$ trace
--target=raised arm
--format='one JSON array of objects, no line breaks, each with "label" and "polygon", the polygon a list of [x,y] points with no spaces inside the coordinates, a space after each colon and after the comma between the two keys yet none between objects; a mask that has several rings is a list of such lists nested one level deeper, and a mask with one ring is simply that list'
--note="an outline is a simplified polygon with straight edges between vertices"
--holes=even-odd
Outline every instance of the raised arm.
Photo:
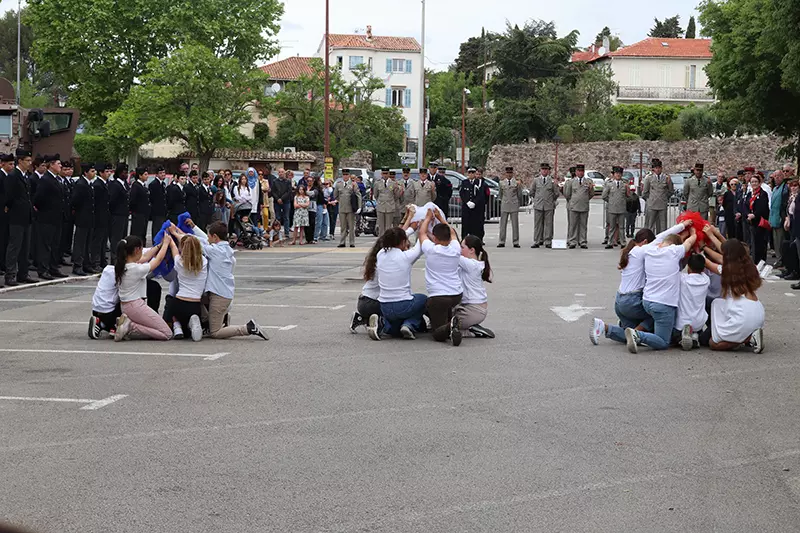
[{"label": "raised arm", "polygon": [[713,249],[719,251],[721,250],[722,244],[717,238],[714,231],[714,226],[708,225],[702,229],[707,238],[713,245]]},{"label": "raised arm", "polygon": [[715,263],[722,264],[723,261],[722,254],[714,250],[707,246],[703,250],[704,255],[709,259],[715,262]]},{"label": "raised arm", "polygon": [[697,240],[697,236],[696,231],[694,227],[690,227],[690,236],[684,240],[683,246],[686,252],[690,252]]},{"label": "raised arm", "polygon": [[687,220],[672,227],[657,235],[653,243],[657,244],[661,242],[669,235],[675,234],[679,234],[692,225],[692,220]]},{"label": "raised arm", "polygon": [[428,228],[433,218],[433,214],[434,210],[432,209],[427,212],[425,219],[423,220],[419,230],[418,242],[422,243],[429,240],[428,233]]},{"label": "raised arm", "polygon": [[165,234],[164,239],[161,244],[157,255],[149,263],[150,272],[154,270],[161,264],[165,257],[167,251],[172,240],[170,236]]}]

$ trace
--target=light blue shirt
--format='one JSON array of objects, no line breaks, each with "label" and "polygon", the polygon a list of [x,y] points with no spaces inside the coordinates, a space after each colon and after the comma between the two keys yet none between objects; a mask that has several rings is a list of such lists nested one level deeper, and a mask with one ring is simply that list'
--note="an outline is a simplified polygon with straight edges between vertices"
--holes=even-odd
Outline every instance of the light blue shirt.
[{"label": "light blue shirt", "polygon": [[232,300],[234,298],[235,282],[233,273],[236,263],[233,249],[228,242],[221,242],[213,244],[209,243],[207,235],[196,226],[193,230],[194,234],[201,242],[204,254],[208,261],[208,277],[206,283],[205,291],[210,292],[224,298]]}]

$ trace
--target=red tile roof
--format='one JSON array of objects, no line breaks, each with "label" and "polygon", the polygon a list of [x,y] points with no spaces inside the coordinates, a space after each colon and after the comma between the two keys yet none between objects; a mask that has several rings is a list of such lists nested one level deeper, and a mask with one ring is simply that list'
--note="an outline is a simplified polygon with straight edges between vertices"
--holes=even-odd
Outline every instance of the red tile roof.
[{"label": "red tile roof", "polygon": [[711,39],[689,39],[657,38],[653,37],[619,49],[605,55],[609,57],[655,57],[678,58],[705,58],[709,59],[712,57],[711,46]]},{"label": "red tile roof", "polygon": [[270,79],[275,80],[296,80],[302,75],[310,76],[314,72],[310,65],[311,57],[289,57],[289,58],[265,65],[260,68],[269,75]]},{"label": "red tile roof", "polygon": [[602,56],[597,52],[598,48],[593,45],[589,47],[588,51],[577,51],[572,53],[571,62],[592,61]]},{"label": "red tile roof", "polygon": [[331,48],[342,48],[369,49],[393,51],[398,51],[421,52],[421,47],[415,38],[405,37],[373,36],[370,40],[364,35],[330,34],[330,44]]}]

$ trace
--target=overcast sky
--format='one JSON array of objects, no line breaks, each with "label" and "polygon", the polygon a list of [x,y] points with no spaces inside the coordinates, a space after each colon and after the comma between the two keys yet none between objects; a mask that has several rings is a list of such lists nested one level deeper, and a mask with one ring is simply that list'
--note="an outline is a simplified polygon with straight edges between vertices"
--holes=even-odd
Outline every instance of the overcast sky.
[{"label": "overcast sky", "polygon": [[[526,20],[534,18],[554,21],[560,36],[576,28],[581,32],[579,46],[587,46],[598,32],[606,25],[628,45],[643,39],[653,24],[653,16],[662,19],[679,13],[684,30],[690,15],[697,15],[695,9],[700,0],[674,0],[668,3],[661,0],[573,0],[566,2],[554,2],[547,0],[490,0],[485,2],[457,0],[427,0],[426,67],[438,70],[446,69],[458,54],[459,44],[471,36],[479,36],[483,25],[487,30],[502,32],[507,22],[523,25]],[[367,25],[372,24],[374,35],[409,36],[420,39],[421,5],[420,0],[331,0],[331,33],[363,33]],[[279,59],[294,55],[311,56],[316,52],[324,31],[324,0],[284,0],[285,12],[279,37],[282,48]],[[17,9],[17,0],[0,0],[0,10]]]}]

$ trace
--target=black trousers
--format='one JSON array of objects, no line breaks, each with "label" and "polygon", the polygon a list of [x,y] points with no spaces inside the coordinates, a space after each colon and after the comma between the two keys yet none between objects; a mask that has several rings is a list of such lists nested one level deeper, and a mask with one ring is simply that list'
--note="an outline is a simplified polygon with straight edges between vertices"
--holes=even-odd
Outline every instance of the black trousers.
[{"label": "black trousers", "polygon": [[37,271],[40,275],[46,273],[58,273],[61,259],[60,240],[61,229],[60,225],[56,225],[37,223],[39,241],[36,243],[37,249],[38,267]]},{"label": "black trousers", "polygon": [[469,209],[462,205],[462,229],[461,233],[462,239],[469,235],[473,235],[483,240],[485,234],[484,225],[484,214],[483,210],[473,209]]},{"label": "black trousers", "polygon": [[32,266],[39,270],[38,249],[39,236],[38,235],[38,225],[35,215],[30,227],[30,232],[29,247],[28,251],[29,255],[29,269],[32,264]]},{"label": "black trousers", "polygon": [[429,297],[427,301],[427,313],[430,319],[433,339],[439,342],[444,342],[450,337],[450,322],[453,316],[453,308],[461,302],[462,294],[457,295],[439,296]]},{"label": "black trousers", "polygon": [[102,223],[93,228],[90,251],[90,262],[92,267],[96,270],[100,270],[108,264],[108,248],[109,228],[108,224]]},{"label": "black trousers", "polygon": [[781,258],[783,258],[786,271],[791,273],[800,272],[800,258],[798,257],[797,246],[797,240],[788,240],[783,242]]},{"label": "black trousers", "polygon": [[193,220],[196,226],[200,228],[203,232],[205,232],[209,223],[209,218],[207,215],[199,214],[196,220]]},{"label": "black trousers", "polygon": [[89,268],[90,264],[89,253],[92,234],[92,229],[85,227],[76,227],[73,241],[72,260],[74,269]]},{"label": "black trousers", "polygon": [[6,279],[11,279],[16,277],[17,282],[28,278],[29,256],[31,229],[31,225],[9,225],[9,235],[8,246],[6,252]]},{"label": "black trousers", "polygon": [[9,227],[7,214],[0,207],[0,271],[5,272],[6,266],[6,251],[8,246],[9,236]]},{"label": "black trousers", "polygon": [[365,321],[368,320],[371,315],[375,314],[381,316],[381,309],[380,302],[363,295],[359,295],[357,306],[357,311]]},{"label": "black trousers", "polygon": [[191,302],[174,298],[170,298],[169,309],[171,315],[168,321],[166,316],[164,321],[171,322],[173,318],[179,323],[186,334],[188,339],[189,325],[189,319],[194,315],[201,316],[201,302]]},{"label": "black trousers", "polygon": [[93,316],[100,318],[101,322],[101,330],[108,331],[115,329],[116,321],[122,313],[121,306],[118,302],[113,312],[109,313],[103,313],[96,311],[92,312]]},{"label": "black trousers", "polygon": [[62,257],[67,255],[71,255],[72,249],[72,242],[74,230],[74,220],[69,219],[62,222],[60,244],[60,249]]},{"label": "black trousers", "polygon": [[164,216],[157,215],[152,215],[150,220],[152,221],[151,236],[152,242],[154,242],[156,236],[160,231],[164,223],[168,219]]},{"label": "black trousers", "polygon": [[128,214],[124,215],[112,215],[111,219],[109,236],[110,238],[110,249],[112,254],[116,253],[117,244],[128,235]]},{"label": "black trousers", "polygon": [[755,227],[751,227],[754,258],[754,261],[757,265],[762,260],[766,261],[767,257],[767,248],[769,240],[769,231],[756,225]]},{"label": "black trousers", "polygon": [[313,241],[315,227],[316,221],[316,212],[309,209],[309,225],[304,228],[304,235],[307,243],[312,243]]},{"label": "black trousers", "polygon": [[162,287],[158,282],[153,279],[147,279],[147,305],[157,313],[159,309],[160,305],[162,291]]},{"label": "black trousers", "polygon": [[130,231],[130,235],[134,235],[140,237],[145,244],[147,243],[146,232],[147,232],[148,218],[146,215],[138,214],[134,213],[131,217]]}]

